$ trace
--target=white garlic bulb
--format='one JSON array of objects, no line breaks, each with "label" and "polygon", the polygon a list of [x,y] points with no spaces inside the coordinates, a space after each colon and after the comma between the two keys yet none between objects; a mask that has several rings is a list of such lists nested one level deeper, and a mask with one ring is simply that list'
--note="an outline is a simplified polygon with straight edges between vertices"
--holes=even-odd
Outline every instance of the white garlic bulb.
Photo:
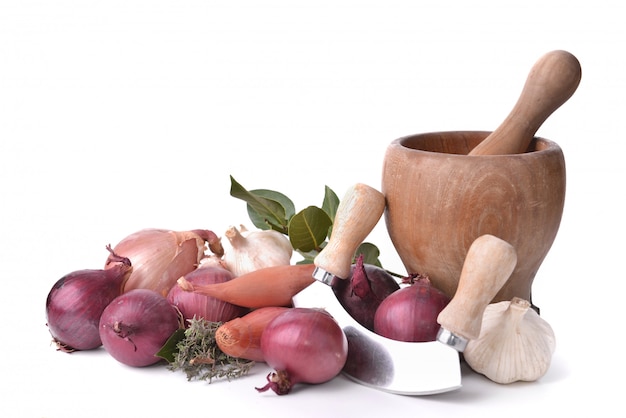
[{"label": "white garlic bulb", "polygon": [[556,343],[555,336],[551,326],[531,308],[529,301],[515,297],[510,302],[506,301],[489,304],[485,310],[480,335],[476,340],[470,340],[463,354],[466,362],[473,370],[484,375],[491,380],[498,383],[506,384],[518,381],[535,381],[544,375],[549,368]]},{"label": "white garlic bulb", "polygon": [[223,261],[227,269],[237,276],[262,268],[280,265],[290,265],[293,252],[293,248],[288,238],[283,234],[274,230],[257,230],[249,231],[242,224],[239,229],[233,226],[229,227],[225,233],[227,241],[224,246],[224,252]]}]

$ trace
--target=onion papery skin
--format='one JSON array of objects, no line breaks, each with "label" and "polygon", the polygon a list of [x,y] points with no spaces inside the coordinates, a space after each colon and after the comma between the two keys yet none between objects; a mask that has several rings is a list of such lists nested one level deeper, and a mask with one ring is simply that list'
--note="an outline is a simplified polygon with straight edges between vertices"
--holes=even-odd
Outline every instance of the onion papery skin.
[{"label": "onion papery skin", "polygon": [[110,355],[120,362],[129,366],[138,367],[148,366],[158,362],[163,359],[155,355],[168,339],[180,326],[179,314],[175,307],[170,304],[165,297],[152,290],[146,289],[134,289],[123,294],[114,299],[104,310],[100,319],[99,330],[103,346]]},{"label": "onion papery skin", "polygon": [[450,301],[449,297],[431,284],[429,278],[425,277],[416,281],[409,286],[401,288],[386,298],[380,305],[376,311],[374,323],[374,332],[389,339],[408,342],[422,342],[435,341],[440,327],[437,321],[438,315]]},{"label": "onion papery skin", "polygon": [[[154,290],[165,296],[180,277],[196,269],[206,254],[206,243],[217,252],[223,251],[221,245],[216,248],[220,241],[210,230],[174,231],[165,229],[149,228],[137,231],[123,238],[113,249],[115,253],[130,259],[133,266],[133,272],[124,286],[124,292],[134,289],[142,288]],[[110,256],[105,263],[105,268],[109,268]]]},{"label": "onion papery skin", "polygon": [[333,279],[331,286],[338,300],[347,312],[360,324],[372,332],[374,329],[374,319],[375,313],[379,305],[387,296],[400,289],[400,285],[394,277],[384,269],[374,265],[362,263],[362,256],[359,256],[356,263],[351,266],[351,276],[345,279],[338,278]]},{"label": "onion papery skin", "polygon": [[87,269],[75,271],[64,276],[55,283],[47,296],[46,305],[46,312],[47,326],[59,350],[67,352],[96,349],[102,345],[99,333],[99,322],[102,313],[112,300],[121,294],[124,283],[132,272],[132,267],[128,259],[122,259],[125,261],[112,263],[111,267],[106,270],[99,270]]},{"label": "onion papery skin", "polygon": [[299,383],[318,384],[326,382],[332,379],[340,373],[346,362],[348,350],[347,338],[338,324],[327,312],[320,309],[304,308],[290,308],[285,312],[280,314],[267,325],[261,337],[261,348],[265,362],[276,371],[269,374],[267,378],[268,382],[264,387],[256,389],[261,392],[271,389],[277,394],[282,395],[289,394],[294,385]]},{"label": "onion papery skin", "polygon": [[[226,322],[244,315],[249,312],[248,308],[243,307],[229,303],[211,296],[204,295],[199,293],[186,291],[178,286],[173,286],[170,290],[167,296],[167,300],[173,305],[177,307],[186,321],[196,318],[202,318],[212,322]],[[236,276],[228,270],[224,268],[209,266],[200,267],[184,276],[187,281],[194,285],[203,285],[219,283],[223,283],[231,280]]]}]

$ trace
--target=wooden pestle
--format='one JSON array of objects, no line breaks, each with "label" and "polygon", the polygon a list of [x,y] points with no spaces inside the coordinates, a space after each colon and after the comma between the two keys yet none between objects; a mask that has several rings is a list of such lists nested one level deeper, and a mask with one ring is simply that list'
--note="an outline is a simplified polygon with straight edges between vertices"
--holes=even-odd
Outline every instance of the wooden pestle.
[{"label": "wooden pestle", "polygon": [[548,53],[541,57],[531,69],[519,99],[509,114],[499,127],[472,149],[469,155],[499,155],[523,153],[528,147],[538,129],[551,114],[571,97],[579,85],[581,77],[581,68],[578,59],[567,51],[557,50]]}]

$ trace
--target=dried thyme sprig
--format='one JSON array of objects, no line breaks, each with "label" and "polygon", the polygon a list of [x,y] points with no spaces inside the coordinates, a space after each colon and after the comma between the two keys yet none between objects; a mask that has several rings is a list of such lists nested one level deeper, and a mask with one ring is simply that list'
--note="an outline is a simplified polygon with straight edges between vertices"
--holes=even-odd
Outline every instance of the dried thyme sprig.
[{"label": "dried thyme sprig", "polygon": [[176,345],[177,350],[174,354],[173,361],[169,363],[168,368],[173,371],[180,370],[185,372],[188,380],[206,380],[210,382],[216,378],[227,378],[228,380],[246,375],[254,365],[253,361],[236,358],[225,354],[219,348],[215,339],[215,332],[222,323],[208,321],[203,318],[198,319],[194,318],[189,321],[189,327],[184,331],[184,336]]}]

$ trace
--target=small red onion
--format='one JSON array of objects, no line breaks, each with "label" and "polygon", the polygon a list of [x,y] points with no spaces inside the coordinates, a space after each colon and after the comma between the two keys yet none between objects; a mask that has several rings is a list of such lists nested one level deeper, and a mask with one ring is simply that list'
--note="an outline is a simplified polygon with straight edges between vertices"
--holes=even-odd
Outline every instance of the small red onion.
[{"label": "small red onion", "polygon": [[55,283],[47,296],[46,309],[47,325],[55,343],[60,351],[71,352],[78,350],[87,350],[94,349],[102,345],[99,333],[99,323],[102,312],[111,301],[122,293],[122,289],[132,270],[130,259],[118,256],[107,247],[111,253],[110,258],[113,262],[107,270],[92,270],[88,269],[75,271],[64,276]]},{"label": "small red onion", "polygon": [[344,332],[334,319],[325,311],[319,309],[303,308],[291,308],[276,317],[267,325],[262,334],[260,346],[266,363],[276,371],[267,376],[268,383],[264,387],[256,388],[260,393],[271,389],[279,395],[284,395],[289,393],[295,384],[300,383],[319,384],[330,380],[339,374],[346,363],[348,350],[348,343]]},{"label": "small red onion", "polygon": [[[203,318],[211,322],[226,322],[250,312],[248,308],[243,307],[229,303],[213,297],[194,292],[185,291],[179,286],[173,286],[170,290],[167,296],[167,300],[173,305],[177,307],[186,321],[195,318]],[[220,267],[208,266],[201,266],[184,276],[187,281],[194,285],[203,285],[227,282],[235,277],[229,270]]]},{"label": "small red onion", "polygon": [[382,301],[388,296],[400,288],[399,284],[391,274],[382,268],[374,265],[363,263],[363,255],[359,255],[356,260],[355,264],[351,266],[351,272],[350,277],[343,279],[335,278],[331,285],[337,298],[346,311],[358,322],[367,329],[373,331],[374,327],[374,317],[376,310]]},{"label": "small red onion", "polygon": [[415,275],[406,279],[406,283],[412,283],[411,285],[398,290],[386,298],[380,305],[376,311],[374,323],[374,332],[380,335],[391,339],[408,342],[426,342],[435,340],[440,326],[437,321],[437,317],[451,299],[444,293],[433,286],[427,276]]},{"label": "small red onion", "polygon": [[100,336],[104,347],[109,354],[121,363],[131,366],[140,367],[151,365],[163,360],[156,355],[168,339],[180,326],[179,312],[165,298],[155,291],[147,289],[134,289],[115,298],[104,310],[100,319]]}]

